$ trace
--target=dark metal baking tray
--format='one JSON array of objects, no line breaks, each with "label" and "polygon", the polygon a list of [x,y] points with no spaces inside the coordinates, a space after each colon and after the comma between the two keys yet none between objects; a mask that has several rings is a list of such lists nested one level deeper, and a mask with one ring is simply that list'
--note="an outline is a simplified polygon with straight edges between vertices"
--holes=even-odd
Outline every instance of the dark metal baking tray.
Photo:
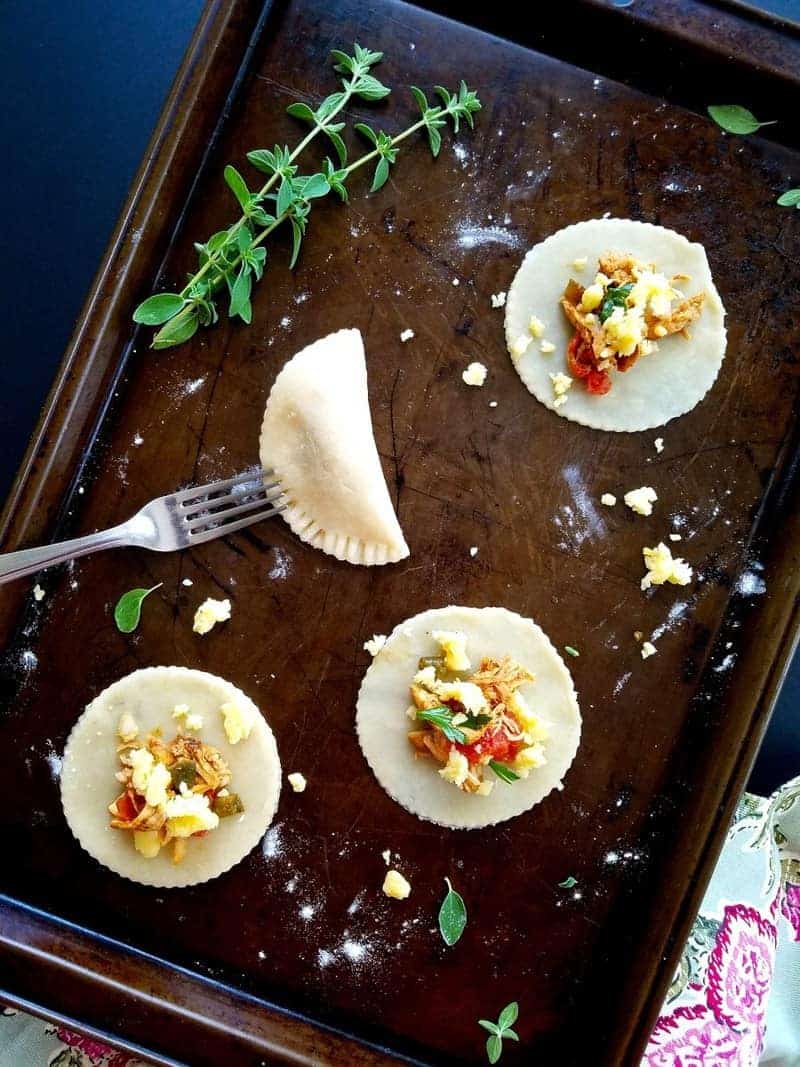
[{"label": "dark metal baking tray", "polygon": [[[158,493],[251,466],[264,402],[277,370],[296,349],[327,331],[353,324],[365,333],[376,438],[413,555],[399,567],[358,570],[311,551],[278,521],[177,556],[111,552],[44,575],[45,600],[35,605],[25,583],[0,588],[0,637],[5,645],[0,724],[1,829],[7,857],[0,878],[0,995],[153,1050],[161,1062],[379,1064],[405,1056],[424,1063],[479,1064],[485,1055],[477,1020],[519,1000],[521,1045],[506,1047],[504,1063],[636,1065],[755,752],[796,635],[798,262],[796,217],[774,200],[800,173],[791,120],[800,102],[798,38],[780,24],[700,3],[640,1],[622,11],[593,0],[565,0],[539,13],[466,3],[455,20],[392,0],[293,0],[272,4],[209,3],[107,253],[1,521],[5,550],[112,524]],[[508,826],[468,835],[421,824],[390,801],[367,770],[353,734],[353,701],[367,660],[361,642],[416,610],[447,603],[501,604],[534,616],[557,642],[581,649],[572,666],[584,714],[584,741],[563,791]],[[311,783],[303,796],[285,795],[266,845],[217,882],[173,894],[136,887],[100,869],[76,845],[62,819],[56,782],[58,754],[79,710],[105,685],[136,666],[185,663],[225,675],[257,699],[275,728],[286,769],[302,766]],[[705,244],[729,315],[730,346],[719,382],[698,409],[665,428],[662,455],[649,434],[606,436],[565,422],[534,402],[513,373],[489,295],[507,287],[526,247],[563,225],[606,212],[664,223]],[[176,282],[193,261],[192,244],[231,217],[221,169],[253,147],[297,137],[284,105],[330,91],[329,49],[356,40],[387,52],[380,74],[393,86],[467,80],[485,101],[476,129],[433,161],[422,143],[403,152],[390,184],[373,197],[354,192],[352,206],[318,205],[297,272],[287,272],[281,249],[257,292],[251,328],[221,324],[181,348],[155,354],[130,323],[131,310],[161,279]],[[641,596],[641,550],[663,527],[620,511],[592,516],[600,491],[654,484],[661,518],[679,516],[696,584]],[[736,100],[781,123],[765,137],[730,139],[704,116],[706,103]],[[433,928],[445,874],[455,877],[471,911],[460,945],[446,951]],[[125,588],[162,581],[135,636],[114,629],[109,607]],[[222,590],[234,603],[232,623],[201,641],[190,632],[196,600]],[[384,848],[399,852],[414,893],[401,907],[380,896]],[[463,388],[459,371],[476,357],[491,368],[483,390]],[[662,629],[657,655],[643,664],[632,631]],[[413,112],[401,93],[386,124]],[[581,895],[557,886],[572,873]]]}]

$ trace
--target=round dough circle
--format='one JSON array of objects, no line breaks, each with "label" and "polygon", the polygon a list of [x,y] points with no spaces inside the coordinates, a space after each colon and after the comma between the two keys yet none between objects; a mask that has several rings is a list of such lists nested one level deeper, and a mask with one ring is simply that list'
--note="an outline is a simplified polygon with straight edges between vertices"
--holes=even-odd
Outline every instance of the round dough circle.
[{"label": "round dough circle", "polygon": [[[145,885],[169,888],[197,884],[219,876],[244,858],[259,841],[275,815],[281,787],[281,767],[273,733],[252,701],[234,685],[210,673],[182,667],[155,667],[138,670],[112,684],[90,703],[75,724],[66,743],[61,772],[61,798],[67,822],[81,846],[100,863],[128,879]],[[117,729],[121,715],[127,710],[137,723],[141,740],[159,726],[167,740],[179,732],[179,724],[171,717],[175,704],[188,704],[192,712],[203,716],[203,728],[195,736],[220,750],[232,773],[231,789],[241,795],[246,812],[221,820],[218,828],[203,838],[189,841],[184,860],[177,865],[172,862],[172,847],[163,848],[156,858],[147,859],[135,851],[130,834],[110,828],[108,806],[119,795],[117,745]],[[225,735],[220,706],[227,701],[249,706],[257,714],[250,736],[232,746]]]},{"label": "round dough circle", "polygon": [[[531,620],[499,607],[474,608],[451,606],[424,612],[397,626],[366,672],[358,695],[356,725],[360,746],[379,783],[396,802],[418,817],[454,829],[482,828],[517,816],[542,800],[553,788],[559,788],[580,744],[581,718],[572,679],[560,656],[544,632]],[[498,780],[489,796],[468,795],[440,777],[433,761],[416,757],[407,736],[412,724],[405,712],[410,704],[409,687],[421,656],[436,654],[441,650],[430,634],[433,630],[460,630],[467,635],[467,652],[475,668],[483,657],[501,658],[508,655],[533,672],[536,680],[519,688],[534,710],[552,728],[545,746],[547,765],[531,771],[530,776],[508,785]]]},{"label": "round dough circle", "polygon": [[[720,370],[726,347],[725,310],[712,278],[704,247],[667,228],[631,220],[610,218],[589,220],[564,228],[533,247],[525,257],[509,289],[506,304],[505,330],[508,349],[520,335],[528,336],[529,319],[534,315],[545,323],[544,337],[557,346],[553,354],[544,355],[534,338],[522,358],[511,360],[527,388],[541,403],[568,419],[599,430],[636,432],[657,427],[693,409],[711,388]],[[594,278],[599,255],[609,250],[628,252],[645,262],[655,262],[656,270],[668,277],[681,273],[691,276],[683,288],[688,297],[704,290],[707,296],[701,317],[691,327],[691,340],[674,335],[659,342],[659,350],[639,360],[627,373],[612,373],[613,387],[605,396],[590,395],[577,379],[568,393],[567,402],[556,409],[550,372],[568,372],[565,352],[573,332],[558,302],[570,277],[586,283]],[[575,259],[588,257],[587,266],[581,274],[573,265]]]}]

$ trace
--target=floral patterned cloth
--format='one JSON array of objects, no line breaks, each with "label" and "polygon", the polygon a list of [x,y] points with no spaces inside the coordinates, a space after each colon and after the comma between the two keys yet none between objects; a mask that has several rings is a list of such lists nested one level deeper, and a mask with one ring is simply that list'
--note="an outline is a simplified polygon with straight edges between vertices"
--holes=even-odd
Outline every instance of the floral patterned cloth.
[{"label": "floral patterned cloth", "polygon": [[[737,812],[722,854],[684,951],[658,1022],[640,1067],[800,1067],[800,781],[797,777],[768,799],[745,794]],[[143,1063],[98,1042],[0,1006],[0,1067],[146,1067]]]}]

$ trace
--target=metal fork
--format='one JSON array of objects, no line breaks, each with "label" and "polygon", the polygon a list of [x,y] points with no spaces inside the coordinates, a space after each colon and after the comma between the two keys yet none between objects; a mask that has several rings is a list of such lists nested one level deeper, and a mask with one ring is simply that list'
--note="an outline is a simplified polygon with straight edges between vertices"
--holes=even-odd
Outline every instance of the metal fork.
[{"label": "metal fork", "polygon": [[287,505],[281,500],[281,488],[272,471],[255,468],[231,478],[185,489],[153,500],[126,522],[107,530],[59,543],[0,555],[0,584],[30,574],[47,567],[103,549],[132,546],[158,551],[173,551],[201,544],[212,539],[227,535],[283,511]]}]

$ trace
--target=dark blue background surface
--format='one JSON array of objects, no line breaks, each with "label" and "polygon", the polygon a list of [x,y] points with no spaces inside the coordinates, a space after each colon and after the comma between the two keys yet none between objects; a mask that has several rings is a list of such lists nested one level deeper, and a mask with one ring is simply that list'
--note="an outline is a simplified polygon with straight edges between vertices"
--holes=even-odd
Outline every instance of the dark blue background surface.
[{"label": "dark blue background surface", "polygon": [[[5,493],[12,479],[133,176],[202,7],[202,0],[70,0],[66,4],[52,0],[7,0],[0,8],[0,40],[4,43],[0,72],[0,143],[5,166],[0,171],[2,229],[5,257],[0,306],[7,346],[0,360],[0,494]],[[757,792],[768,792],[800,770],[800,719],[794,712],[800,700],[800,662],[795,663],[786,683],[750,784]],[[800,0],[762,0],[762,6],[800,18]]]}]

